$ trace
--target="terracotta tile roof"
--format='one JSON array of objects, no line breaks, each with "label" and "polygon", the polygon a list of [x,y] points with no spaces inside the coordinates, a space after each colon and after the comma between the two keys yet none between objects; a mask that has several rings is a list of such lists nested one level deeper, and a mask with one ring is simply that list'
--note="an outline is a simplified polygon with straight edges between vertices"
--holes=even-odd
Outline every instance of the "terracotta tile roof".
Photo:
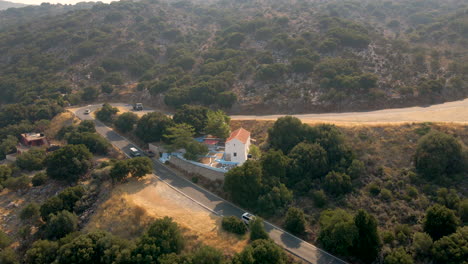
[{"label": "terracotta tile roof", "polygon": [[242,128],[239,128],[231,133],[229,138],[225,141],[228,142],[233,139],[237,139],[243,143],[244,144],[246,144],[250,136],[250,132]]}]

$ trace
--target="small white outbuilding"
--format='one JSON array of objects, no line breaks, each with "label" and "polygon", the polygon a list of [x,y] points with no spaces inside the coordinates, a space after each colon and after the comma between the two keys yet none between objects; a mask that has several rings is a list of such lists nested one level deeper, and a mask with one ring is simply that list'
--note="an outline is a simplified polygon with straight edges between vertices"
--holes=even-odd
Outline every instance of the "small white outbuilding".
[{"label": "small white outbuilding", "polygon": [[248,158],[249,150],[251,142],[250,132],[242,128],[239,128],[231,133],[229,138],[226,140],[225,147],[225,160],[229,161],[236,162],[241,166]]}]

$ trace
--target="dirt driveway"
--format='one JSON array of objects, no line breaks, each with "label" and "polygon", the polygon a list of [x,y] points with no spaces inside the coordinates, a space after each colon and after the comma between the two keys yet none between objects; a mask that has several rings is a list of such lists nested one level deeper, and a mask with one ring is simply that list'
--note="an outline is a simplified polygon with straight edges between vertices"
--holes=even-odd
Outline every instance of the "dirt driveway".
[{"label": "dirt driveway", "polygon": [[[292,115],[302,120],[305,123],[332,123],[344,125],[366,125],[397,124],[419,122],[448,122],[453,123],[468,124],[468,99],[460,101],[450,102],[442,104],[434,105],[427,107],[414,107],[363,112],[334,113],[320,114],[306,114]],[[283,115],[267,115],[263,116],[245,115],[235,115],[230,117],[233,120],[275,120]]]}]

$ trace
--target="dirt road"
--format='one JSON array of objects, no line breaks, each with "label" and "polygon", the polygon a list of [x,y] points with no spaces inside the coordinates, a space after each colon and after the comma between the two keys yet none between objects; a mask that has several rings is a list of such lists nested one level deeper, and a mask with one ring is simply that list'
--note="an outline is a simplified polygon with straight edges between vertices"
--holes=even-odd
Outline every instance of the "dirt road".
[{"label": "dirt road", "polygon": [[[306,114],[292,115],[302,120],[305,123],[332,123],[346,125],[354,125],[361,124],[365,125],[380,124],[397,124],[417,122],[444,122],[468,124],[468,99],[460,101],[450,102],[442,104],[434,105],[427,107],[414,107],[382,110],[367,112],[330,113],[324,114]],[[235,115],[230,117],[233,120],[275,120],[283,115],[267,115],[263,116],[247,115]]]}]

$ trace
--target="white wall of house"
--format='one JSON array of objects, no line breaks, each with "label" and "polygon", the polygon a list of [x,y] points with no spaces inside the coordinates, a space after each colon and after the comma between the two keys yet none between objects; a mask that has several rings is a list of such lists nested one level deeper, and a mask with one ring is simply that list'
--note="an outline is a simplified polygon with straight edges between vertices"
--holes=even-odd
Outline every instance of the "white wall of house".
[{"label": "white wall of house", "polygon": [[226,141],[225,147],[226,159],[235,162],[239,162],[237,163],[242,164],[247,160],[248,152],[249,154],[250,140],[250,136],[246,144],[243,143],[237,139],[233,139],[227,142]]}]

